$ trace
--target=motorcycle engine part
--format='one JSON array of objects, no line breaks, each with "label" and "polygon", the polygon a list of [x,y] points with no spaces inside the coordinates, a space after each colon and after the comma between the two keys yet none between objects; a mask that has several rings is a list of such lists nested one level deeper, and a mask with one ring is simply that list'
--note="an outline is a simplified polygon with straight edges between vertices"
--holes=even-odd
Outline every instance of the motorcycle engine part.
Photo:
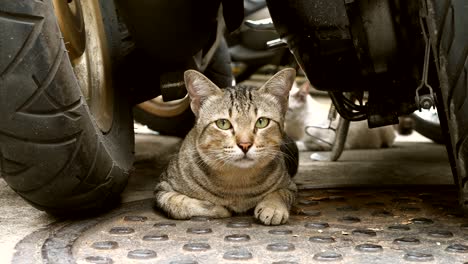
[{"label": "motorcycle engine part", "polygon": [[344,1],[340,0],[322,1],[280,1],[268,0],[267,4],[276,29],[282,39],[286,41],[290,49],[301,67],[306,73],[311,83],[319,90],[351,90],[358,86],[360,73],[358,59],[355,53]]},{"label": "motorcycle engine part", "polygon": [[367,117],[367,106],[359,105],[355,105],[355,103],[347,98],[340,92],[329,92],[330,97],[334,105],[340,116],[348,120],[352,121],[356,121],[365,120]]},{"label": "motorcycle engine part", "polygon": [[394,16],[396,12],[392,9],[395,4],[388,0],[379,0],[375,1],[356,1],[346,5],[347,10],[351,25],[351,31],[353,38],[353,42],[360,61],[364,76],[374,73],[378,74],[393,70],[390,68],[398,62],[394,61],[398,58],[397,49],[398,47],[397,34],[394,23]]},{"label": "motorcycle engine part", "polygon": [[389,89],[382,89],[386,91],[378,89],[369,91],[369,96],[367,104],[366,103],[367,109],[368,128],[374,128],[389,125],[398,124],[399,122],[398,115],[400,104],[388,100],[388,95]]},{"label": "motorcycle engine part", "polygon": [[[36,208],[55,214],[82,214],[89,211],[101,211],[119,201],[120,192],[124,189],[133,161],[134,138],[133,131],[133,122],[125,89],[112,89],[112,94],[96,88],[95,86],[112,78],[101,79],[105,63],[109,63],[113,49],[112,36],[119,35],[115,9],[112,1],[75,0],[68,4],[69,11],[82,16],[86,34],[84,49],[80,56],[95,56],[89,66],[94,67],[84,75],[79,63],[80,58],[70,61],[56,17],[61,17],[68,14],[60,8],[54,8],[52,0],[42,1],[0,1],[0,13],[2,18],[6,15],[8,19],[0,19],[0,32],[2,32],[2,49],[0,57],[0,111],[2,115],[0,126],[0,151],[1,175],[10,187]],[[100,124],[91,104],[86,103],[85,98],[92,101],[109,100],[111,106],[108,125]],[[87,92],[79,89],[84,79],[90,79]],[[73,55],[79,57],[79,51]],[[116,23],[105,25],[101,23]]]},{"label": "motorcycle engine part", "polygon": [[276,32],[273,24],[271,18],[268,8],[266,6],[263,8],[258,10],[257,12],[253,13],[246,17],[246,21],[237,33],[237,37],[236,38],[240,41],[237,43],[247,48],[256,51],[263,51],[267,49],[266,43],[270,41],[279,37],[278,33]]},{"label": "motorcycle engine part", "polygon": [[[310,81],[317,89],[329,91],[334,102],[340,104],[335,107],[343,118],[353,121],[371,118],[370,126],[374,127],[397,122],[396,116],[411,113],[415,107],[414,90],[420,77],[419,62],[424,55],[420,47],[423,40],[420,35],[419,14],[419,3],[405,4],[406,2],[384,0],[374,1],[311,1],[298,0],[285,2],[271,0],[267,1],[273,21],[281,39],[285,40],[293,54]],[[345,100],[341,93],[351,91],[372,91],[374,95],[368,102],[370,107],[354,105]],[[374,102],[375,95],[384,92],[386,97]]]},{"label": "motorcycle engine part", "polygon": [[[243,21],[244,17],[244,3],[243,1],[221,0],[223,8],[223,15],[228,32],[232,32],[239,28],[241,25]],[[200,5],[201,4],[197,2],[197,4],[199,4]],[[204,5],[206,2],[205,0]]]},{"label": "motorcycle engine part", "polygon": [[[376,107],[374,111],[372,109],[374,108],[369,107],[368,127],[371,128],[375,128],[389,125],[398,124],[399,120],[398,119],[398,115],[396,112],[392,113],[384,110],[379,110],[378,111],[379,107]],[[385,115],[381,114],[383,113],[387,113]]]},{"label": "motorcycle engine part", "polygon": [[122,16],[135,42],[136,47],[144,52],[148,56],[148,60],[164,66],[165,69],[176,69],[180,65],[184,65],[186,61],[203,49],[211,44],[216,36],[218,20],[217,18],[221,0],[210,0],[204,1],[202,5],[198,1],[180,0],[167,1],[127,0],[115,0],[119,12]]},{"label": "motorcycle engine part", "polygon": [[455,183],[458,185],[459,193],[459,203],[464,210],[468,212],[468,98],[467,94],[468,88],[468,50],[467,46],[468,40],[468,26],[467,6],[465,0],[445,0],[441,1],[429,0],[424,0],[421,12],[425,19],[428,27],[428,34],[431,40],[431,44],[438,76],[440,89],[436,89],[437,99],[436,101],[441,125],[443,133],[446,139],[446,143]]},{"label": "motorcycle engine part", "polygon": [[[265,65],[270,64],[275,65],[284,64],[285,56],[292,57],[282,49],[273,49],[268,48],[268,42],[277,39],[279,36],[274,29],[272,30],[258,30],[248,27],[249,22],[246,22],[239,30],[227,37],[228,42],[232,59],[236,64],[233,68],[233,72],[236,78],[236,82],[241,82],[245,80]],[[246,21],[271,21],[271,17],[265,2],[264,1],[265,6],[253,13],[251,13],[246,17]],[[247,2],[251,2],[248,0],[244,1]],[[263,27],[263,23],[258,24],[262,24],[261,28]]]},{"label": "motorcycle engine part", "polygon": [[174,72],[165,72],[161,74],[160,79],[160,87],[163,101],[165,102],[182,99],[187,95],[187,91],[185,86],[184,77],[184,71],[176,71]]},{"label": "motorcycle engine part", "polygon": [[408,58],[403,55],[412,51],[398,49],[401,40],[398,36],[399,32],[395,31],[395,8],[390,0],[368,1],[308,1],[298,0],[285,2],[270,0],[267,3],[276,28],[281,38],[285,40],[301,67],[306,73],[312,84],[319,90],[338,91],[369,90],[374,84],[366,79],[374,79],[381,75],[391,71],[395,79],[404,79],[411,75],[410,71],[402,71],[395,65]]}]

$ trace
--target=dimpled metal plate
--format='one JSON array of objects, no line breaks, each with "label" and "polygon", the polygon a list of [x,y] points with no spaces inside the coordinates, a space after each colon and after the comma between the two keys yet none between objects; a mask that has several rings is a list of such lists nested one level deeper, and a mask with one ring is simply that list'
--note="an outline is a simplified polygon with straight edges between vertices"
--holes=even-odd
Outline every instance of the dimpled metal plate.
[{"label": "dimpled metal plate", "polygon": [[[413,187],[405,189],[376,189],[300,190],[299,203],[292,209],[289,223],[281,226],[263,226],[250,215],[235,216],[227,219],[212,219],[204,217],[196,217],[190,220],[173,220],[154,210],[152,201],[146,200],[125,204],[120,208],[97,218],[59,223],[49,231],[41,230],[30,235],[17,245],[16,263],[21,263],[21,258],[30,250],[41,248],[43,259],[52,263],[56,260],[80,263],[277,263],[407,263],[419,262],[440,263],[465,263],[468,259],[468,219],[456,210],[456,191],[447,187],[431,188]],[[27,241],[42,240],[40,247],[27,245]]]}]

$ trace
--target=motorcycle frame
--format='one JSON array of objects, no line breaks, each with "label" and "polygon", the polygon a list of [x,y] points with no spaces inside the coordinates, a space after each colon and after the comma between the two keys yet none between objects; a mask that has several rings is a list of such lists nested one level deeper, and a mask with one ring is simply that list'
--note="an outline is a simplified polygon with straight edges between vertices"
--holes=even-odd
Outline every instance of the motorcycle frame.
[{"label": "motorcycle frame", "polygon": [[[282,1],[276,0],[266,0],[276,29],[286,43],[313,86],[320,90],[328,91],[332,100],[341,116],[348,120],[354,121],[368,119],[369,128],[398,123],[398,116],[414,112],[418,108],[415,99],[415,91],[422,74],[422,62],[424,58],[424,41],[421,36],[421,27],[419,21],[420,3],[395,0],[378,0],[374,1],[350,0],[311,1],[305,0]],[[364,105],[362,101],[364,91],[368,93],[368,102]],[[345,99],[344,92],[353,93],[352,100]],[[360,100],[360,105],[354,102]]]}]

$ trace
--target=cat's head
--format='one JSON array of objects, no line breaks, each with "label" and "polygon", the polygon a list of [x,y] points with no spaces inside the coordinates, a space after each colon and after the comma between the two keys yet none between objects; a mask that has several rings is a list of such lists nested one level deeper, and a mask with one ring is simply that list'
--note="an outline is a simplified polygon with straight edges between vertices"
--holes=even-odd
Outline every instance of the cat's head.
[{"label": "cat's head", "polygon": [[279,72],[259,88],[240,86],[232,88],[220,89],[201,73],[191,70],[185,72],[185,83],[191,99],[191,108],[197,118],[195,128],[197,132],[197,147],[199,151],[212,166],[223,167],[253,168],[267,164],[280,155],[280,146],[283,141],[283,123],[288,104],[288,95],[295,78],[295,69],[286,69]]}]

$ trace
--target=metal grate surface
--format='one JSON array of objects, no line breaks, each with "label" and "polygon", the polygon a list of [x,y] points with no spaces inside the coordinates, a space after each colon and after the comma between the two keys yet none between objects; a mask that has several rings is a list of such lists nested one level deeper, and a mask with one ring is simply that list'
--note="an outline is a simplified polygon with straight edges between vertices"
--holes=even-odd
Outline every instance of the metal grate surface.
[{"label": "metal grate surface", "polygon": [[280,226],[263,226],[250,216],[238,216],[221,220],[199,217],[186,221],[169,220],[155,211],[150,200],[129,203],[110,213],[96,218],[55,224],[46,230],[40,230],[30,235],[17,245],[17,251],[13,263],[21,263],[26,259],[40,258],[51,263],[185,263],[320,263],[325,262],[348,263],[405,263],[418,262],[441,263],[468,263],[468,221],[456,208],[455,189],[446,187],[414,187],[410,189],[382,189],[300,190],[298,203],[288,224]]}]

